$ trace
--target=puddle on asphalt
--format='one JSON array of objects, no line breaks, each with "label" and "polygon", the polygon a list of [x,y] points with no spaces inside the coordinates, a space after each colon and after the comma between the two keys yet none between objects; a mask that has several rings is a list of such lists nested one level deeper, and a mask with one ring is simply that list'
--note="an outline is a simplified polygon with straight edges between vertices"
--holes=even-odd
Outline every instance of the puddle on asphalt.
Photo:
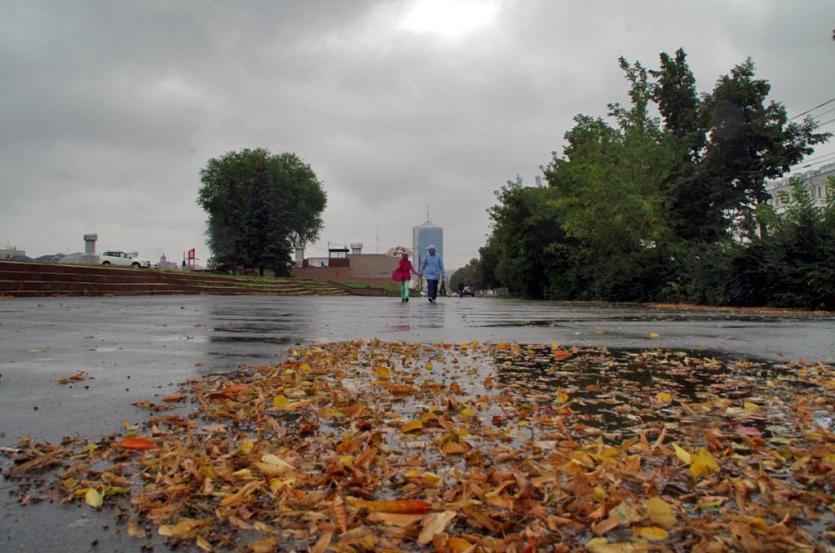
[{"label": "puddle on asphalt", "polygon": [[[793,381],[787,366],[762,361],[736,360],[726,355],[684,351],[575,348],[567,359],[554,359],[551,347],[528,348],[522,357],[499,353],[494,357],[499,379],[505,385],[528,394],[552,395],[558,390],[565,390],[569,398],[569,403],[576,416],[604,432],[628,432],[629,428],[649,422],[679,420],[681,403],[698,403],[718,397],[739,402],[758,400],[773,393],[766,385],[769,380],[779,376],[784,383]],[[749,422],[766,437],[777,431],[783,435],[787,429],[776,412],[768,422],[754,418]],[[668,393],[672,401],[659,401],[657,405],[647,409],[635,404],[636,398],[659,397],[665,400]],[[797,381],[794,387],[809,390],[812,385]],[[826,427],[831,427],[831,418]]]}]

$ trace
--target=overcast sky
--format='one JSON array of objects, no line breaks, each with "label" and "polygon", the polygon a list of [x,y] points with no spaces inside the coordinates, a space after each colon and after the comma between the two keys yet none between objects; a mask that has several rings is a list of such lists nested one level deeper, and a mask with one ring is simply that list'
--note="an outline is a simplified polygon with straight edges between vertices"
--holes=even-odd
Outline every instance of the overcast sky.
[{"label": "overcast sky", "polygon": [[[195,246],[201,260],[209,256],[204,237],[205,214],[196,203],[200,168],[212,157],[248,146],[294,152],[313,167],[328,195],[321,241],[307,249],[307,255],[324,255],[328,242],[363,242],[367,250],[411,243],[411,227],[424,221],[429,203],[433,221],[445,228],[446,266],[457,267],[476,255],[490,227],[486,210],[494,201],[493,191],[518,174],[531,183],[561,144],[575,114],[605,115],[607,102],[625,100],[625,83],[616,62],[620,54],[655,68],[659,52],[684,47],[701,91],[709,91],[718,77],[751,55],[760,76],[772,83],[772,98],[783,102],[791,116],[835,97],[835,4],[831,1],[654,1],[458,0],[242,2],[136,1],[60,2],[3,0],[0,9],[0,243],[15,245],[32,255],[83,250],[83,233],[98,232],[99,249],[135,250],[155,262],[163,252],[178,261],[184,250]],[[835,152],[829,143],[810,158]]]}]

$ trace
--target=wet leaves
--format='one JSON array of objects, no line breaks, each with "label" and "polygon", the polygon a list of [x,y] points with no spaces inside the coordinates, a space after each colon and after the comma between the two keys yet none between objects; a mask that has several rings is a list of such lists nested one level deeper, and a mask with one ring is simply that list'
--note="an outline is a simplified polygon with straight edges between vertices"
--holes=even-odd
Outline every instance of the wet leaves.
[{"label": "wet leaves", "polygon": [[74,437],[59,445],[22,440],[18,448],[3,450],[15,463],[8,476],[18,479],[54,469],[52,496],[102,509],[128,507],[127,535],[144,538],[151,528],[169,542],[188,544],[200,550],[353,552],[414,550],[461,553],[692,551],[827,551],[835,522],[835,441],[831,414],[835,405],[835,371],[827,365],[804,363],[772,367],[751,360],[728,360],[667,351],[619,352],[552,345],[488,344],[430,345],[354,341],[291,350],[283,363],[191,380],[159,404],[139,404],[153,411],[143,424],[124,423],[124,435],[93,440]]}]

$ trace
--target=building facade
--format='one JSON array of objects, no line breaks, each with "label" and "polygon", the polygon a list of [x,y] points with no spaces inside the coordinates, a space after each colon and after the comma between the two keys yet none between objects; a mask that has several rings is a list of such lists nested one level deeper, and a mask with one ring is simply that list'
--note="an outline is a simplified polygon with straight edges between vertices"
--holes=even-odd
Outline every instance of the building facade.
[{"label": "building facade", "polygon": [[828,184],[829,177],[835,177],[835,163],[830,163],[822,166],[817,169],[808,171],[778,180],[774,180],[766,182],[766,187],[771,196],[769,202],[775,209],[778,214],[783,214],[786,210],[786,205],[781,197],[784,194],[790,194],[791,190],[790,185],[790,178],[800,178],[808,190],[814,205],[817,207],[822,208],[826,206],[829,199],[830,190]]},{"label": "building facade", "polygon": [[436,255],[440,256],[443,263],[443,253],[444,249],[443,240],[443,228],[432,222],[427,215],[427,220],[421,225],[413,227],[413,239],[414,265],[418,271],[424,258],[428,253],[429,246],[434,246],[436,250]]},{"label": "building facade", "polygon": [[303,248],[301,252],[302,262],[293,267],[292,273],[295,277],[316,279],[326,281],[344,282],[348,281],[384,287],[395,283],[391,280],[391,272],[396,268],[399,258],[389,254],[362,254],[362,244],[354,243],[350,248],[329,248],[329,257],[322,257],[304,258]]}]

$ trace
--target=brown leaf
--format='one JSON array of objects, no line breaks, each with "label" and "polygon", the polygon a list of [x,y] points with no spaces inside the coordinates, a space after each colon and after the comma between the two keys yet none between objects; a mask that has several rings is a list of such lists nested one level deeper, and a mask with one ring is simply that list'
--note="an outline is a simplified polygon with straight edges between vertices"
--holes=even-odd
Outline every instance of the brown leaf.
[{"label": "brown leaf", "polygon": [[432,541],[433,537],[438,533],[443,532],[450,521],[458,515],[455,511],[444,511],[433,513],[426,516],[423,521],[421,533],[418,538],[419,545],[425,545]]}]

